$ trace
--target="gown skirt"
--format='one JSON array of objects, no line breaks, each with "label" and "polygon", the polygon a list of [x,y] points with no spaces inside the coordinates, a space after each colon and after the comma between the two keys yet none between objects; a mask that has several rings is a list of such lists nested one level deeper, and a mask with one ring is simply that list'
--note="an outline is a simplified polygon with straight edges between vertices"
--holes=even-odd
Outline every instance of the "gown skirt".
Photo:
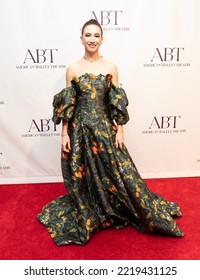
[{"label": "gown skirt", "polygon": [[127,225],[131,225],[142,232],[162,234],[175,237],[181,237],[185,235],[172,216],[181,216],[181,212],[178,204],[166,200],[161,196],[150,191],[138,172],[136,167],[124,144],[121,148],[115,146],[115,137],[117,130],[116,124],[123,125],[130,119],[127,111],[128,101],[126,94],[123,88],[115,86],[112,82],[112,76],[100,74],[96,76],[92,74],[86,73],[78,77],[73,78],[70,87],[65,88],[53,97],[53,115],[52,120],[58,125],[62,119],[68,121],[68,131],[71,143],[71,153],[66,153],[61,150],[61,165],[63,178],[67,193],[55,199],[43,207],[37,218],[47,229],[51,237],[57,245],[74,244],[84,245],[89,241],[93,233],[110,227],[121,228]]}]

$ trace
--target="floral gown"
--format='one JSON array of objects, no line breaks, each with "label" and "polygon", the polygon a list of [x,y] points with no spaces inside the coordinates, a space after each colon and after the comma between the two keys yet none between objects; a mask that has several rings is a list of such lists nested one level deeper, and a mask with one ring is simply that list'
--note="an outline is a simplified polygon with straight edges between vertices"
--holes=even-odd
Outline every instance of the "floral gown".
[{"label": "floral gown", "polygon": [[111,82],[112,76],[100,74],[96,76],[86,73],[72,80],[72,85],[54,96],[54,110],[53,121],[58,124],[64,119],[69,121],[68,130],[71,141],[71,153],[61,152],[61,160],[63,179],[68,193],[55,199],[44,207],[37,217],[46,228],[57,245],[72,244],[86,244],[94,232],[110,227],[120,228],[129,224],[143,232],[156,233],[179,237],[184,235],[171,216],[181,216],[179,206],[173,202],[167,201],[160,196],[150,191],[140,176],[125,146],[121,149],[115,147],[116,124],[125,124],[129,119],[127,109],[128,101],[124,89],[115,87]]}]

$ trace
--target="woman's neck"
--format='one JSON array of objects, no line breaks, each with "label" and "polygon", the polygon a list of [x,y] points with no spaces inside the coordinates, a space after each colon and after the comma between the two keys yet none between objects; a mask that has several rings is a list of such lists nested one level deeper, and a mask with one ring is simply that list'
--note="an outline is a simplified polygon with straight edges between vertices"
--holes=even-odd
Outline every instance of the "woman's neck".
[{"label": "woman's neck", "polygon": [[83,57],[86,61],[90,62],[94,62],[100,59],[102,57],[98,54],[100,53],[91,54],[93,55],[86,53],[85,54]]}]

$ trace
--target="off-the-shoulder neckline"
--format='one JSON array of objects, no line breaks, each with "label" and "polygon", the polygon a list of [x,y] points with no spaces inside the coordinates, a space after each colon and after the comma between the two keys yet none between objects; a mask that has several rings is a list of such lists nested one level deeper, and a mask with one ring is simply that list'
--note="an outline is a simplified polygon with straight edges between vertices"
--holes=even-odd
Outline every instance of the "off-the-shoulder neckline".
[{"label": "off-the-shoulder neckline", "polygon": [[[96,75],[95,75],[92,73],[90,73],[86,72],[78,76],[74,76],[71,81],[72,82],[74,81],[75,83],[78,79],[78,81],[82,78],[80,77],[87,76],[88,76],[94,79],[96,79],[100,77],[104,77],[106,79],[107,77],[109,81],[110,80],[111,82],[112,78],[112,74],[108,73],[109,74],[104,74],[100,73]],[[116,85],[112,84],[116,89],[121,88],[118,86],[114,86]],[[67,87],[65,88],[68,89],[69,89],[73,87],[71,86]]]},{"label": "off-the-shoulder neckline", "polygon": [[105,78],[109,76],[112,78],[112,75],[109,73],[105,74],[99,73],[100,74],[95,74],[87,72],[84,73],[78,76],[74,76],[73,79],[73,80],[80,79],[85,76],[90,76],[88,77],[96,79],[100,77],[105,77]]}]

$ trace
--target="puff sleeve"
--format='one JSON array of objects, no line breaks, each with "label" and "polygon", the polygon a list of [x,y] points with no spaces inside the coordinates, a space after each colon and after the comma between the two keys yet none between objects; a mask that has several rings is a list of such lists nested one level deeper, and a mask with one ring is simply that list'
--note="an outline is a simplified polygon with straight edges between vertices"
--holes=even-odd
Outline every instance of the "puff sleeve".
[{"label": "puff sleeve", "polygon": [[123,88],[119,87],[117,87],[113,84],[111,82],[110,86],[109,97],[109,107],[111,118],[116,121],[117,124],[121,125],[126,124],[129,120],[129,115],[127,109],[128,104],[128,100],[125,92]]},{"label": "puff sleeve", "polygon": [[63,120],[69,121],[72,117],[75,109],[76,101],[76,91],[73,85],[70,87],[66,88],[54,96],[53,101],[53,114],[52,121],[56,124],[60,124],[62,118]]}]

